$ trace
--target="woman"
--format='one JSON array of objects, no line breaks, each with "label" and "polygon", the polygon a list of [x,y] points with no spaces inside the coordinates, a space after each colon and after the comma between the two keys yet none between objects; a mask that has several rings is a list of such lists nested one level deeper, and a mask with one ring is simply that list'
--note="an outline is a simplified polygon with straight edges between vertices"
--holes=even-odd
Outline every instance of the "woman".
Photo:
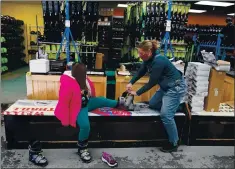
[{"label": "woman", "polygon": [[[55,116],[61,121],[62,125],[67,126],[72,126],[74,127],[79,126],[78,143],[77,142],[78,149],[78,153],[82,161],[88,163],[91,161],[91,156],[88,150],[88,140],[90,132],[90,124],[88,114],[88,112],[94,110],[98,108],[106,107],[110,107],[114,108],[115,107],[122,108],[125,103],[119,103],[119,101],[107,99],[103,97],[95,97],[95,89],[92,83],[87,76],[86,71],[86,65],[79,63],[75,63],[72,67],[72,72],[66,71],[61,77],[60,82],[61,84],[59,94],[59,98],[58,103],[55,110]],[[108,158],[105,162],[109,162]]]},{"label": "woman", "polygon": [[[178,133],[174,118],[174,116],[186,91],[186,85],[181,73],[176,68],[168,59],[169,58],[157,54],[157,41],[153,40],[145,40],[139,45],[138,50],[139,56],[143,61],[141,67],[138,71],[136,75],[134,76],[126,87],[130,94],[139,96],[144,93],[151,89],[151,88],[157,84],[159,84],[160,88],[154,95],[149,102],[149,107],[160,111],[160,116],[168,135],[169,143],[161,148],[162,151],[167,152],[177,151],[178,145]],[[132,85],[142,77],[146,74],[147,71],[150,77],[149,78],[149,82],[137,91],[132,91]]]}]

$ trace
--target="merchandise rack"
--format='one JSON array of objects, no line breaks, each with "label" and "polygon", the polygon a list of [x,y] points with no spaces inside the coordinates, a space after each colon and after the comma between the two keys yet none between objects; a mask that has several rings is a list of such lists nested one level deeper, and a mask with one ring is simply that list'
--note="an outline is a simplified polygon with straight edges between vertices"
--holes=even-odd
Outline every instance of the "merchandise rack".
[{"label": "merchandise rack", "polygon": [[[158,20],[160,21],[154,20],[153,24],[160,24],[161,32],[158,38],[156,34],[153,34],[146,35],[146,28],[145,30],[147,20],[146,18],[151,16],[151,10],[149,15],[147,8],[147,4],[142,4],[145,2],[139,3],[141,2],[128,4],[131,8],[127,7],[125,17],[126,30],[127,34],[129,30],[129,34],[124,36],[128,36],[130,43],[125,44],[126,47],[131,45],[132,47],[128,49],[128,54],[134,57],[129,59],[136,61],[137,56],[137,52],[134,51],[136,46],[136,42],[151,39],[157,39],[161,42],[159,50],[164,56],[168,57],[172,61],[179,58],[185,58],[185,53],[187,53],[186,46],[187,48],[187,44],[185,44],[183,38],[176,43],[173,36],[175,36],[179,31],[185,35],[185,25],[188,19],[187,16],[189,8],[190,10],[190,5],[186,4],[178,3],[173,3],[172,1],[162,2],[158,2],[152,1],[148,3],[157,3],[154,5],[160,5],[163,11],[156,17],[161,19]],[[174,19],[174,16],[172,16],[172,13],[176,14],[177,7],[185,8],[180,10],[184,11],[183,14],[185,18],[181,20]],[[132,7],[136,7],[133,9],[140,13],[140,16],[134,16],[134,18],[131,17]],[[131,27],[133,27],[133,23],[138,25],[136,25],[135,34],[132,29],[130,32]],[[175,57],[173,52],[177,53],[181,53],[180,55],[184,54],[184,56]],[[181,28],[174,27],[175,24],[180,24]],[[132,34],[137,37],[131,39]],[[140,33],[139,35],[135,35],[136,32]],[[164,46],[163,51],[160,47]],[[173,51],[173,45],[175,49]],[[142,26],[144,22],[144,27]],[[150,35],[152,37],[147,37]],[[183,46],[184,50],[182,51]],[[168,52],[170,49],[170,53]],[[169,35],[172,34],[172,36]],[[155,25],[154,28],[155,30]]]},{"label": "merchandise rack", "polygon": [[7,48],[6,50],[5,45],[6,39],[3,37],[1,37],[1,57],[2,55],[1,60],[1,74],[3,74],[7,72],[8,71],[8,67],[6,66],[8,61],[7,56]]},{"label": "merchandise rack", "polygon": [[[231,50],[235,50],[235,47],[227,47],[221,46],[222,39],[220,38],[224,37],[224,35],[220,33],[217,36],[217,40],[216,45],[207,45],[200,43],[197,45],[197,51],[196,55],[198,56],[200,51],[201,46],[202,47],[215,48],[216,52],[215,50],[215,54],[216,60],[219,60],[219,57],[221,57],[220,60],[225,60],[226,56],[226,54],[225,50]],[[221,55],[221,50],[224,50],[224,51]],[[194,41],[196,44],[196,40],[194,37]]]},{"label": "merchandise rack", "polygon": [[5,57],[7,60],[7,62],[5,58],[4,67],[4,70],[12,71],[26,65],[25,58],[25,47],[23,41],[24,43],[24,26],[23,28],[24,23],[23,21],[15,19],[15,18],[8,16],[1,16],[1,36],[5,38],[4,46],[7,50],[7,54],[5,51]]}]

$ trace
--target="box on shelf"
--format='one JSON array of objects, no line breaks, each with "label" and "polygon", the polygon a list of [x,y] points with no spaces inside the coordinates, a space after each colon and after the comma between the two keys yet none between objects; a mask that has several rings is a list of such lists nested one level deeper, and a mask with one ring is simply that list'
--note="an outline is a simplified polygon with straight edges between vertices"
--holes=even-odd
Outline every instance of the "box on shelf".
[{"label": "box on shelf", "polygon": [[224,81],[226,76],[226,72],[216,71],[218,70],[212,69],[210,74],[209,81],[209,89],[214,89],[221,90],[223,89]]},{"label": "box on shelf", "polygon": [[222,98],[224,92],[223,88],[222,90],[219,90],[215,88],[211,88],[209,91],[208,95],[205,99],[205,111],[212,112],[219,112],[219,109]]},{"label": "box on shelf", "polygon": [[35,73],[45,73],[49,72],[50,67],[49,64],[49,60],[43,59],[37,59],[35,60],[30,60],[29,63],[30,72]]}]

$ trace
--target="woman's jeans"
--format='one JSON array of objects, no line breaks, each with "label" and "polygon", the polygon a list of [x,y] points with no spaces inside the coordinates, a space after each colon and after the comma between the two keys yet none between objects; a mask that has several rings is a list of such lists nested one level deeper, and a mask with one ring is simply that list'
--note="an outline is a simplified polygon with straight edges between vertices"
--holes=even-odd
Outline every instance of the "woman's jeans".
[{"label": "woman's jeans", "polygon": [[78,137],[78,141],[83,141],[88,139],[90,132],[90,124],[88,114],[88,112],[94,110],[98,108],[107,107],[116,107],[118,102],[115,100],[107,99],[103,97],[92,97],[94,98],[90,98],[88,103],[87,107],[81,108],[81,109],[78,115],[77,120],[77,125],[79,126],[80,130]]},{"label": "woman's jeans", "polygon": [[149,107],[156,110],[160,111],[160,116],[165,128],[168,135],[169,142],[175,145],[177,145],[179,139],[178,137],[178,133],[176,125],[174,118],[176,112],[186,92],[186,86],[185,81],[184,79],[176,81],[173,85],[172,83],[171,86],[166,92],[161,89],[158,90],[151,99],[149,103]]}]

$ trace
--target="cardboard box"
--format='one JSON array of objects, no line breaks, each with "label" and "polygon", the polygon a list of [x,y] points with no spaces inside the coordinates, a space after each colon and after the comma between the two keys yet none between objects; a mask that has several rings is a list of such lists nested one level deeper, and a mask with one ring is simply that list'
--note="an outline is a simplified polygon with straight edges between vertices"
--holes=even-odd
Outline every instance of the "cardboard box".
[{"label": "cardboard box", "polygon": [[223,88],[222,90],[218,90],[217,88],[212,88],[211,90],[210,88],[208,95],[205,99],[205,106],[204,110],[208,112],[219,112],[219,109],[222,98],[224,92]]},{"label": "cardboard box", "polygon": [[223,90],[224,81],[226,76],[226,72],[216,71],[218,70],[212,69],[211,70],[211,71],[209,79],[209,90],[212,89],[217,88],[219,90]]}]

